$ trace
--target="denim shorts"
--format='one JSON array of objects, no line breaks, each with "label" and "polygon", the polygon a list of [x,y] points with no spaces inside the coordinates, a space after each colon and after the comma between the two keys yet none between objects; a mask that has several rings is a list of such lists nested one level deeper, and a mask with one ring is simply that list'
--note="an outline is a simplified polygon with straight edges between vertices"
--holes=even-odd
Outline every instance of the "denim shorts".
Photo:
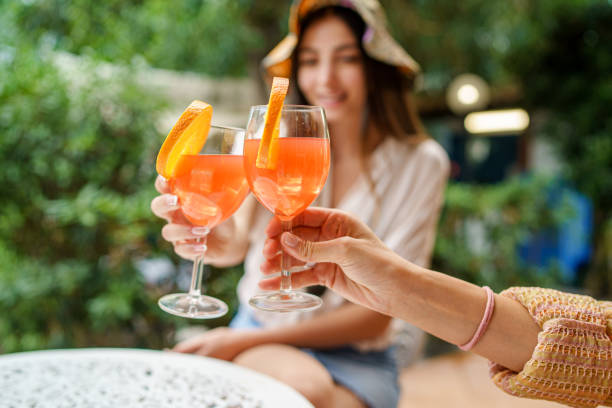
[{"label": "denim shorts", "polygon": [[[336,383],[345,387],[356,395],[371,408],[396,408],[399,400],[398,370],[394,355],[393,347],[378,351],[368,351],[362,352],[350,345],[331,349],[321,349],[301,348],[301,350],[317,359],[328,371]],[[256,328],[262,326],[252,315],[246,307],[241,307],[230,323],[231,328]]]}]

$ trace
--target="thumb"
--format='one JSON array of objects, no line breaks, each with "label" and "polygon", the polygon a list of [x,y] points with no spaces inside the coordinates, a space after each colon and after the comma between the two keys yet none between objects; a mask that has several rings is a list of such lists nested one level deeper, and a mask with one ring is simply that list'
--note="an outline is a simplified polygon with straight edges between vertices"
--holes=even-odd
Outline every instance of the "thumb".
[{"label": "thumb", "polygon": [[302,261],[311,262],[328,262],[341,263],[343,254],[346,252],[346,247],[350,238],[344,237],[328,241],[316,242],[305,240],[289,232],[284,232],[281,237],[281,243],[286,252],[292,256]]}]

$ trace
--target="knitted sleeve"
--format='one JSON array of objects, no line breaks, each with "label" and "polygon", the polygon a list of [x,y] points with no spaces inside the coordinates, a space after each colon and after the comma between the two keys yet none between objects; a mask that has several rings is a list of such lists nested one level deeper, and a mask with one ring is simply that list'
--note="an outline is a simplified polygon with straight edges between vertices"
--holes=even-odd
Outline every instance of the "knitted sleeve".
[{"label": "knitted sleeve", "polygon": [[490,371],[491,378],[498,387],[514,396],[554,401],[573,407],[595,407],[599,405],[612,406],[612,344],[610,336],[612,332],[612,302],[598,302],[591,297],[566,293],[550,289],[512,287],[500,293],[517,301],[525,307],[542,330],[538,336],[538,343],[530,359],[519,373],[491,362]]}]

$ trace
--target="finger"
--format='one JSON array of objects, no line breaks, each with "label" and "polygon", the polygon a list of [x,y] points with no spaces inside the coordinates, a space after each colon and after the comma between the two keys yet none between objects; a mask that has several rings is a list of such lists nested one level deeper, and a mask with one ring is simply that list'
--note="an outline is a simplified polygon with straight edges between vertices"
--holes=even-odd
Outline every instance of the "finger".
[{"label": "finger", "polygon": [[205,237],[209,233],[209,229],[205,227],[179,224],[172,223],[168,224],[163,227],[161,232],[164,239],[170,242],[187,241],[199,239]]},{"label": "finger", "polygon": [[171,189],[167,179],[160,175],[158,175],[155,181],[155,186],[156,190],[162,194],[170,193]]},{"label": "finger", "polygon": [[313,241],[320,241],[321,229],[317,228],[298,226],[300,227],[294,227],[290,232],[304,240]]},{"label": "finger", "polygon": [[281,256],[285,257],[284,263],[285,267],[290,269],[291,271],[304,269],[305,263],[301,260],[294,257],[290,254],[286,252],[282,254],[280,243],[276,240],[269,240],[264,246],[263,252],[265,261],[269,262],[275,268],[280,266]]},{"label": "finger", "polygon": [[268,238],[265,243],[264,246],[262,253],[265,259],[271,259],[275,257],[281,253],[282,248],[280,243],[278,239],[274,239]]},{"label": "finger", "polygon": [[[345,214],[338,210],[315,207],[309,207],[291,221],[293,228],[302,227],[308,227],[319,228],[324,224],[328,216],[338,213]],[[274,217],[266,229],[266,236],[273,237],[282,233],[281,221]]]},{"label": "finger", "polygon": [[[323,283],[323,281],[319,279],[318,275],[311,269],[299,272],[295,272],[291,274],[291,286],[294,288],[300,288],[304,287]],[[277,290],[280,288],[281,276],[277,276],[263,279],[259,282],[259,287],[264,290]]]},{"label": "finger", "polygon": [[178,201],[178,197],[176,195],[168,194],[163,194],[156,197],[151,201],[151,209],[154,214],[159,217],[167,220],[171,220],[173,218],[173,214],[180,208]]},{"label": "finger", "polygon": [[193,353],[197,351],[204,346],[203,341],[199,336],[194,337],[178,343],[172,348],[172,351],[183,353]]},{"label": "finger", "polygon": [[185,259],[189,260],[193,260],[197,257],[202,255],[206,252],[207,248],[205,244],[198,243],[192,242],[186,242],[178,243],[174,244],[174,250],[176,254]]},{"label": "finger", "polygon": [[206,346],[202,346],[204,347],[201,347],[192,353],[203,356],[212,356],[210,348]]},{"label": "finger", "polygon": [[[282,247],[279,240],[280,236],[267,238],[262,252],[265,258],[271,258],[275,256],[282,251]],[[292,229],[291,233],[298,236],[304,240],[313,241],[318,241],[320,234],[320,230],[311,228],[303,227]]]},{"label": "finger", "polygon": [[281,237],[281,243],[284,250],[292,256],[300,260],[310,262],[331,262],[341,264],[345,261],[346,255],[350,246],[354,245],[356,240],[346,236],[326,241],[316,242],[304,240],[297,236],[285,231]]},{"label": "finger", "polygon": [[260,270],[264,275],[268,275],[276,273],[279,273],[281,269],[280,266],[280,254],[272,258],[266,260],[260,264]]},{"label": "finger", "polygon": [[289,255],[285,253],[286,254],[278,254],[271,258],[267,259],[260,264],[260,271],[265,275],[269,275],[281,272],[281,257],[283,256],[287,257],[285,264],[289,269],[293,273],[300,272],[306,269],[309,269],[318,264],[316,263],[306,263]]}]

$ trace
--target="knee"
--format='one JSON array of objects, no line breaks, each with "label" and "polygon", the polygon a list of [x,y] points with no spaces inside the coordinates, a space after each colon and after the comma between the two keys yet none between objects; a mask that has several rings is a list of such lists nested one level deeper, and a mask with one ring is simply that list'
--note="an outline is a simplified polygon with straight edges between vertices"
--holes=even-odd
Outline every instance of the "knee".
[{"label": "knee", "polygon": [[308,400],[312,404],[317,408],[329,408],[333,407],[334,389],[334,385],[332,381],[322,381],[315,379],[306,379],[302,377],[291,386]]},{"label": "knee", "polygon": [[[244,367],[266,374],[286,384],[298,392],[317,408],[328,408],[333,406],[334,384],[332,377],[320,363],[308,356],[306,361],[295,361],[295,355],[285,355],[287,346],[270,344],[258,346],[247,350],[236,356],[233,362]],[[300,355],[297,360],[304,357]]]},{"label": "knee", "polygon": [[232,360],[234,363],[244,367],[250,368],[257,371],[262,371],[262,369],[266,367],[266,362],[269,362],[270,357],[272,356],[274,345],[270,345],[266,344],[249,348],[240,353]]}]

